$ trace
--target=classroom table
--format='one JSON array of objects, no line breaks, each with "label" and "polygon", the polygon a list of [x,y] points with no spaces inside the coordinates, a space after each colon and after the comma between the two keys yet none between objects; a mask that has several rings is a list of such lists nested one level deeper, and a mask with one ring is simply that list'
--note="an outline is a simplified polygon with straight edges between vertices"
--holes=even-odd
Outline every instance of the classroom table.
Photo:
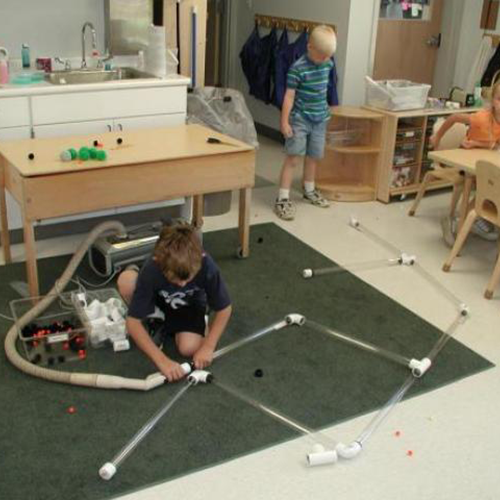
[{"label": "classroom table", "polygon": [[500,151],[481,149],[462,149],[444,150],[429,152],[428,157],[441,165],[445,167],[455,167],[463,173],[464,177],[464,190],[463,190],[459,216],[459,220],[457,232],[459,231],[463,224],[467,215],[469,207],[472,188],[474,184],[476,172],[476,163],[481,160],[489,161],[500,166]]},{"label": "classroom table", "polygon": [[[199,125],[182,125],[176,127],[135,130],[47,139],[31,139],[0,142],[0,220],[2,252],[6,263],[11,262],[9,230],[5,192],[9,192],[20,205],[22,215],[27,278],[31,296],[39,296],[39,289],[34,228],[34,221],[112,208],[155,202],[186,196],[193,196],[193,218],[196,225],[201,227],[204,194],[239,189],[239,256],[246,257],[249,253],[249,213],[251,192],[255,177],[255,149],[249,145]],[[88,161],[75,160],[67,162],[61,160],[60,153],[69,148],[92,147],[95,143],[108,154],[105,161],[92,160]],[[208,141],[209,137],[217,139]]]}]

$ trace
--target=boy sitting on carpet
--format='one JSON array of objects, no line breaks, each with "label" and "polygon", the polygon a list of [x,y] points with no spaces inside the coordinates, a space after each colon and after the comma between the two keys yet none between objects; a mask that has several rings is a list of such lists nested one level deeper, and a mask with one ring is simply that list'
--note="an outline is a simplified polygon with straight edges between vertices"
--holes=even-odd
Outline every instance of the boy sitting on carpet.
[{"label": "boy sitting on carpet", "polygon": [[[204,252],[194,227],[184,222],[163,227],[151,258],[145,262],[140,272],[136,266],[131,266],[121,273],[118,280],[118,289],[129,306],[127,321],[128,332],[138,346],[149,358],[170,382],[181,379],[185,375],[180,364],[167,357],[160,347],[166,334],[174,336],[176,345],[180,354],[187,357],[193,356],[194,366],[200,370],[211,364],[215,348],[229,320],[232,309],[229,295],[219,270],[212,258]],[[161,338],[155,342],[146,329],[143,323],[152,314],[162,319]],[[215,312],[212,323],[207,328],[205,316],[208,306]]]}]

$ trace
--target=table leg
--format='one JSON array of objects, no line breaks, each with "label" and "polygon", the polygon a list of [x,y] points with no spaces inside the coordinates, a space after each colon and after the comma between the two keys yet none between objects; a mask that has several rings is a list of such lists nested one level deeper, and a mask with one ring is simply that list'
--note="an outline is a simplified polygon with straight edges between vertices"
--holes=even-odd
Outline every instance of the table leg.
[{"label": "table leg", "polygon": [[193,219],[192,223],[197,229],[201,229],[203,225],[204,201],[203,195],[193,195]]},{"label": "table leg", "polygon": [[24,244],[26,260],[26,271],[30,296],[34,297],[39,295],[39,288],[37,264],[37,259],[35,241],[33,223],[25,218],[23,222],[24,240]]},{"label": "table leg", "polygon": [[469,208],[469,204],[474,178],[472,175],[465,173],[464,188],[462,194],[462,199],[461,203],[459,221],[457,231],[457,235],[463,225],[467,216]]},{"label": "table leg", "polygon": [[2,251],[5,263],[10,263],[12,259],[11,257],[10,240],[8,222],[8,217],[6,200],[5,177],[5,161],[0,156],[0,230]]},{"label": "table leg", "polygon": [[239,235],[240,247],[239,252],[241,257],[249,257],[249,235],[250,231],[249,227],[251,194],[251,188],[240,189],[239,198]]}]

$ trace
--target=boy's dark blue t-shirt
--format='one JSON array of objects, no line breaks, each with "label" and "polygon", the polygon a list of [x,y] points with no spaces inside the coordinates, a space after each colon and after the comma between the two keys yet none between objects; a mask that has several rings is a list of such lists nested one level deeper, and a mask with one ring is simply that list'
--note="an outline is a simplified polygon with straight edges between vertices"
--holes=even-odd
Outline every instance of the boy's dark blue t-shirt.
[{"label": "boy's dark blue t-shirt", "polygon": [[190,307],[204,308],[208,305],[211,310],[219,311],[230,305],[231,301],[218,267],[209,255],[204,254],[202,260],[202,267],[193,279],[183,287],[173,284],[166,279],[158,265],[152,257],[147,260],[141,270],[138,277],[135,291],[129,307],[128,315],[141,320],[154,312],[155,306],[159,307],[167,316],[169,311]]}]

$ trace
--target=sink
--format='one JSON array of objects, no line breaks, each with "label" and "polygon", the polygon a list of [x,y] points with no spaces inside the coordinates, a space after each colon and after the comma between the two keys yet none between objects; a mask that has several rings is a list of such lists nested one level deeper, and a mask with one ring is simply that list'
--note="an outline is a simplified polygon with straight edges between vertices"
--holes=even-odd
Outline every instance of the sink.
[{"label": "sink", "polygon": [[129,67],[117,68],[110,70],[78,69],[74,70],[63,70],[50,72],[45,75],[45,80],[50,83],[56,85],[86,84],[95,83],[100,83],[112,81],[117,81],[141,79],[153,79],[158,78],[151,74]]}]

